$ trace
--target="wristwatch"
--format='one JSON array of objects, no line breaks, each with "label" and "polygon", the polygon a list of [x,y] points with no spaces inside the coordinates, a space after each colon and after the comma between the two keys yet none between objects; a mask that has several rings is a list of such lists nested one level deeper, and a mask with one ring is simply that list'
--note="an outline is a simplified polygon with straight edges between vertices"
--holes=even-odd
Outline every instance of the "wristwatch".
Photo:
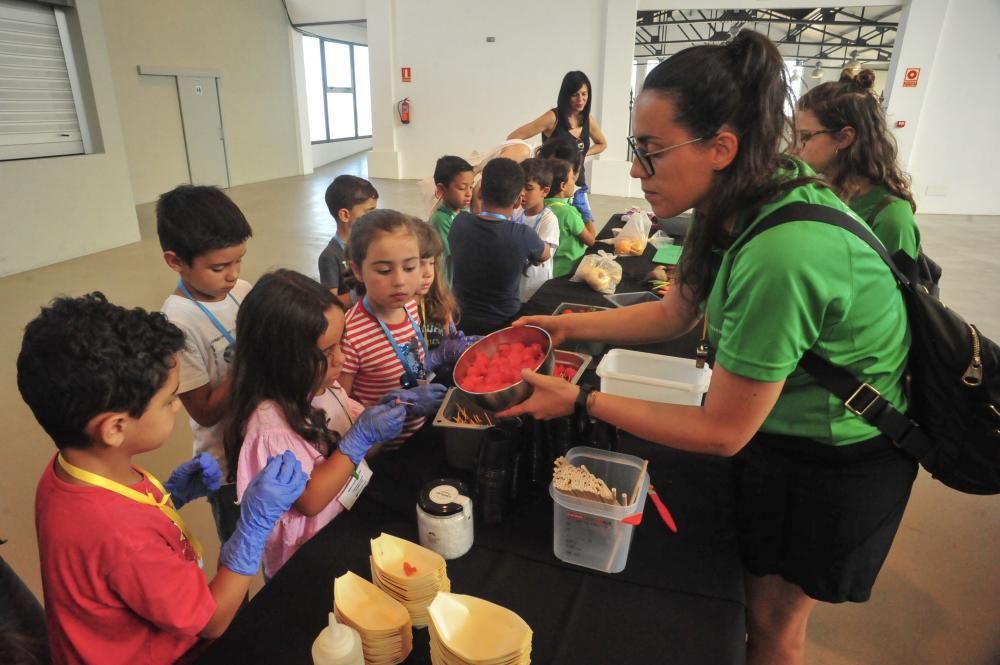
[{"label": "wristwatch", "polygon": [[587,385],[579,385],[579,392],[574,404],[574,410],[577,416],[584,417],[589,417],[589,413],[587,411],[587,402],[590,395],[595,389],[593,386]]}]

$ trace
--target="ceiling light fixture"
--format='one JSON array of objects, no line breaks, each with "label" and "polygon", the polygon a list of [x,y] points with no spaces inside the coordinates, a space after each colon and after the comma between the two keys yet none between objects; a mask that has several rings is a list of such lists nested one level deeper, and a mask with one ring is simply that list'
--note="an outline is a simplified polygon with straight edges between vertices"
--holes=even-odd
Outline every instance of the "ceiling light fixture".
[{"label": "ceiling light fixture", "polygon": [[861,67],[861,63],[858,59],[859,50],[852,50],[850,54],[851,58],[847,65],[847,69],[856,74]]},{"label": "ceiling light fixture", "polygon": [[815,79],[822,79],[824,75],[823,71],[820,64],[818,59],[815,67],[810,74],[810,78]]}]

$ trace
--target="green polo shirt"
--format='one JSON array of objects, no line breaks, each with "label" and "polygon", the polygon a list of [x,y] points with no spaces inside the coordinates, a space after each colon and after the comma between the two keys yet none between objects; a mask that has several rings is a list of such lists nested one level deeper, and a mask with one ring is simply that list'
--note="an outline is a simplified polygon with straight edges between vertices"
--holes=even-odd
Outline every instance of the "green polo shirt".
[{"label": "green polo shirt", "polygon": [[560,236],[559,245],[555,253],[553,261],[553,277],[558,277],[570,274],[573,270],[576,263],[584,254],[587,247],[578,237],[586,228],[581,215],[577,208],[569,203],[568,199],[553,197],[545,199],[544,205],[550,208],[558,220]]},{"label": "green polo shirt", "polygon": [[[759,235],[734,252],[727,250],[706,304],[710,341],[716,350],[717,363],[734,374],[764,382],[786,381],[777,403],[761,427],[762,432],[804,437],[835,446],[856,443],[878,435],[877,430],[859,417],[847,411],[843,403],[819,385],[796,365],[809,348],[871,385],[901,411],[907,407],[902,381],[911,340],[903,300],[892,274],[876,253],[855,235],[827,223],[789,222]],[[828,188],[815,184],[801,185],[763,208],[750,225],[777,208],[796,202],[816,203],[850,211]],[[796,161],[796,168],[779,172],[779,178],[812,175],[808,167]]]},{"label": "green polo shirt", "polygon": [[433,213],[428,221],[431,226],[436,229],[440,237],[444,250],[443,258],[444,260],[443,272],[446,279],[450,284],[450,270],[451,266],[449,236],[451,228],[455,218],[460,211],[453,211],[442,203],[438,207]]},{"label": "green polo shirt", "polygon": [[[874,233],[883,243],[891,256],[901,249],[915,261],[919,252],[920,238],[913,211],[908,201],[895,197],[885,186],[876,186],[869,192],[850,201],[849,206],[860,217],[868,223]],[[873,219],[871,214],[887,196],[894,199],[882,208]]]}]

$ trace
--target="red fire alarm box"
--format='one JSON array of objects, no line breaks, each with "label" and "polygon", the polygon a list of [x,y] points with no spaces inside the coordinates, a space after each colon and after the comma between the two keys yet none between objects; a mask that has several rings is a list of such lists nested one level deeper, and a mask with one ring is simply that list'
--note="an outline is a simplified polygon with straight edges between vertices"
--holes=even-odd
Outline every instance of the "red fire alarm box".
[{"label": "red fire alarm box", "polygon": [[906,120],[897,120],[895,123],[895,127],[898,128],[904,128],[906,124]]}]

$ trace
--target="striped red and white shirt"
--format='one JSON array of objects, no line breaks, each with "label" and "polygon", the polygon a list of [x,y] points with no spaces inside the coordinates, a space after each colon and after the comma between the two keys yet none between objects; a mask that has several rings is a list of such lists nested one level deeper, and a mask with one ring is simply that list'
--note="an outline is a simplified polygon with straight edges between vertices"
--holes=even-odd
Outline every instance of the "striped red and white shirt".
[{"label": "striped red and white shirt", "polygon": [[[352,387],[353,397],[366,407],[377,403],[380,398],[392,390],[400,388],[400,379],[405,373],[404,367],[385,335],[377,319],[359,301],[346,313],[345,330],[342,342],[344,357],[343,373],[355,375]],[[408,318],[399,323],[386,325],[396,342],[401,347],[417,336]],[[401,436],[386,445],[395,446],[401,444],[424,423],[425,418],[417,417],[406,421]],[[406,304],[407,311],[419,327],[420,320],[416,301],[411,301]],[[417,344],[420,361],[425,362],[423,346]]]}]

